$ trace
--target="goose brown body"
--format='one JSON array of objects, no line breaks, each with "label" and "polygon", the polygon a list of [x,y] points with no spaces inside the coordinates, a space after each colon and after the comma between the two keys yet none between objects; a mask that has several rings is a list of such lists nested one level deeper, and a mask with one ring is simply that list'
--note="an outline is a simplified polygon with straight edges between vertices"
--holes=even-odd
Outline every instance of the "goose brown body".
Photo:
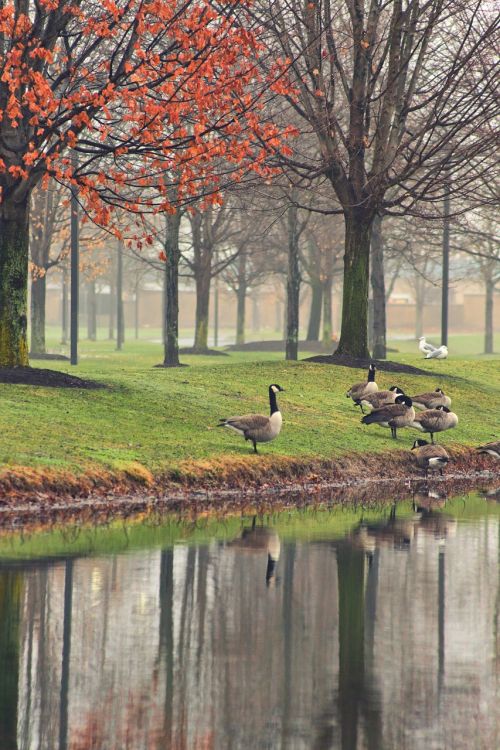
[{"label": "goose brown body", "polygon": [[434,409],[440,406],[445,406],[449,408],[451,405],[451,398],[444,393],[441,389],[437,388],[435,391],[427,392],[420,394],[411,397],[414,405],[414,407],[422,409]]},{"label": "goose brown body", "polygon": [[356,404],[362,398],[378,391],[378,386],[375,380],[375,373],[376,369],[374,364],[370,364],[368,371],[368,376],[367,380],[353,384],[347,392],[345,397],[351,398]]},{"label": "goose brown body", "polygon": [[429,409],[416,414],[414,420],[410,426],[423,432],[430,434],[432,443],[434,443],[434,434],[448,430],[457,426],[458,422],[458,417],[455,413],[450,411],[446,406],[440,406],[435,409]]},{"label": "goose brown body", "polygon": [[500,441],[494,441],[489,443],[488,443],[478,447],[476,449],[477,452],[491,455],[500,460]]},{"label": "goose brown body", "polygon": [[234,431],[243,436],[246,441],[251,440],[253,444],[255,453],[257,453],[257,443],[264,443],[272,441],[279,435],[282,425],[282,416],[277,404],[276,393],[285,390],[276,384],[271,384],[269,388],[270,416],[258,414],[248,414],[226,418],[221,418],[217,426],[222,427],[226,427]]},{"label": "goose brown body", "polygon": [[380,390],[373,393],[366,394],[354,402],[361,407],[363,411],[363,406],[365,406],[373,410],[389,404],[394,403],[398,395],[404,395],[404,392],[395,385],[388,390]]},{"label": "goose brown body", "polygon": [[374,410],[369,414],[364,416],[361,420],[363,424],[374,424],[391,429],[392,437],[397,439],[397,429],[410,426],[415,418],[415,412],[410,398],[404,395],[398,395],[394,404],[390,404]]},{"label": "goose brown body", "polygon": [[449,456],[446,450],[441,445],[432,445],[424,440],[416,440],[412,448],[418,466],[425,470],[426,474],[431,469],[439,469],[442,475],[444,466],[449,462]]}]

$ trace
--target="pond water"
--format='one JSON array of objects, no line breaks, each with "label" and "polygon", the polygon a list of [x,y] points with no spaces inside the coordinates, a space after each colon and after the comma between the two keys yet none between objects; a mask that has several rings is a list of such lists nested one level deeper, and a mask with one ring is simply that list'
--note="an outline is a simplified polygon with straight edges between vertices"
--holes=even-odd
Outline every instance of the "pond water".
[{"label": "pond water", "polygon": [[51,532],[0,535],[0,750],[214,750],[263,748],[405,750],[493,750],[499,746],[499,594],[500,504],[496,495],[486,498],[476,494],[451,500],[420,496],[409,502],[368,511],[338,509],[290,512],[261,518],[230,518],[183,524],[174,519],[146,517],[95,528],[69,527]]}]

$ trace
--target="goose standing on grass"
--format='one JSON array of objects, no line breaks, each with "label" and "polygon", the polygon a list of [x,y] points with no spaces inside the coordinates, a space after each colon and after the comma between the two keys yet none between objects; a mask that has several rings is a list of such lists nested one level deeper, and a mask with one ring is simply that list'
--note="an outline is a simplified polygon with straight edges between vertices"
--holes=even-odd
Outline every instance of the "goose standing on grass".
[{"label": "goose standing on grass", "polygon": [[357,403],[363,397],[378,391],[378,386],[375,380],[375,375],[376,369],[375,365],[371,363],[368,370],[368,380],[353,384],[346,394],[346,398],[351,398],[355,404],[360,406],[363,411],[361,404]]},{"label": "goose standing on grass", "polygon": [[448,347],[445,345],[443,345],[433,351],[430,351],[426,353],[425,359],[429,359],[433,358],[440,359],[446,359],[448,355]]},{"label": "goose standing on grass", "polygon": [[359,399],[355,399],[355,404],[361,407],[361,410],[364,414],[364,406],[368,407],[371,410],[383,407],[382,406],[394,403],[398,395],[405,395],[403,390],[396,386],[391,386],[391,388],[387,390],[377,391],[373,393],[364,395]]},{"label": "goose standing on grass", "polygon": [[424,354],[426,354],[433,351],[436,351],[436,347],[431,344],[427,342],[424,336],[422,336],[418,338],[419,344],[419,350]]},{"label": "goose standing on grass", "polygon": [[491,455],[495,457],[496,459],[500,459],[500,440],[498,441],[494,441],[483,445],[476,448],[477,452]]},{"label": "goose standing on grass", "polygon": [[437,387],[434,392],[427,392],[417,395],[411,397],[413,402],[414,407],[422,409],[434,409],[440,406],[445,406],[449,408],[451,405],[451,398],[445,394],[443,390]]},{"label": "goose standing on grass", "polygon": [[459,417],[446,406],[439,406],[434,409],[429,409],[419,413],[415,416],[410,426],[425,433],[429,433],[431,437],[431,441],[434,445],[434,434],[451,429],[457,426]]},{"label": "goose standing on grass", "polygon": [[449,461],[449,456],[444,447],[437,445],[431,445],[425,440],[419,439],[414,442],[411,450],[415,451],[415,455],[417,464],[420,468],[424,469],[427,477],[429,469],[438,469],[443,476],[443,470]]},{"label": "goose standing on grass", "polygon": [[271,384],[269,387],[270,417],[258,414],[249,414],[220,419],[217,427],[226,427],[233,430],[245,438],[245,441],[251,440],[254,448],[254,452],[258,454],[257,447],[257,443],[264,443],[272,441],[279,435],[282,425],[282,416],[278,406],[276,394],[285,390],[277,384]]},{"label": "goose standing on grass", "polygon": [[397,439],[397,429],[410,426],[415,418],[415,412],[413,407],[411,398],[404,395],[398,395],[395,400],[395,403],[387,405],[373,411],[369,414],[364,416],[361,421],[364,424],[377,424],[382,427],[390,428],[393,439]]}]

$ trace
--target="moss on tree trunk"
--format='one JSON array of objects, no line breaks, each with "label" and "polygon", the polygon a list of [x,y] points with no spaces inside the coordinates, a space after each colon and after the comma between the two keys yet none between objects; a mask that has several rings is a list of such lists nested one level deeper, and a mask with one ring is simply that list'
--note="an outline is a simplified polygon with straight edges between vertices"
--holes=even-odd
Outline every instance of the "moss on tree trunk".
[{"label": "moss on tree trunk", "polygon": [[0,366],[28,366],[27,325],[28,248],[29,244],[28,227],[28,201],[26,198],[21,204],[6,200],[0,207]]},{"label": "moss on tree trunk", "polygon": [[373,217],[361,211],[349,211],[345,216],[345,242],[343,296],[341,332],[339,344],[336,351],[336,355],[346,355],[359,358],[369,358],[367,334],[368,311],[369,266],[371,231]]}]

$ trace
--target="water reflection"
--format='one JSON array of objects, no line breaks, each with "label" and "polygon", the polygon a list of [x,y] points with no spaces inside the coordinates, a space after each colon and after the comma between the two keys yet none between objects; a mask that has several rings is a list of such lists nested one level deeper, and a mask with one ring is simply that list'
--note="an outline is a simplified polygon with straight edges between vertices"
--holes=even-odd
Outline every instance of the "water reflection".
[{"label": "water reflection", "polygon": [[498,746],[499,514],[461,522],[423,492],[403,518],[395,506],[377,520],[360,518],[347,535],[326,535],[309,542],[286,532],[286,519],[263,525],[256,518],[243,525],[239,535],[223,544],[216,541],[122,555],[87,557],[0,567],[0,748],[7,750],[149,750],[215,748],[331,748],[380,750],[493,748]]},{"label": "water reflection", "polygon": [[265,577],[266,583],[269,586],[277,582],[276,575],[276,566],[280,556],[281,548],[280,538],[274,529],[263,525],[257,526],[257,517],[253,516],[251,527],[244,527],[240,537],[229,542],[228,547],[237,551],[261,554],[263,552],[267,553],[267,564]]}]

